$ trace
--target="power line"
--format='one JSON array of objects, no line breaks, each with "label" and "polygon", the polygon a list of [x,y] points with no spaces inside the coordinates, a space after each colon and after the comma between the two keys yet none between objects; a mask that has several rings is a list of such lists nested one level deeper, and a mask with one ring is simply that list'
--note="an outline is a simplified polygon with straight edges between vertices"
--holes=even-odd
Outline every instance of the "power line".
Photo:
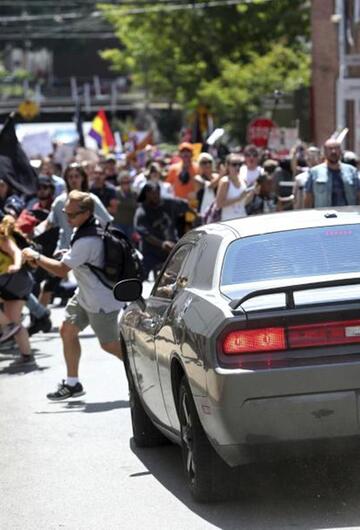
[{"label": "power line", "polygon": [[[215,1],[198,2],[194,2],[186,4],[171,3],[162,5],[156,5],[143,8],[139,8],[129,9],[125,11],[121,11],[121,15],[144,14],[153,12],[166,11],[193,10],[204,10],[208,8],[224,7],[245,4],[256,4],[255,0],[213,0]],[[113,8],[108,9],[108,11],[118,12],[118,7],[114,7],[112,3],[111,5]],[[267,3],[275,0],[263,0],[263,3]],[[102,15],[101,11],[97,11],[96,14]]]},{"label": "power line", "polygon": [[[33,40],[38,39],[53,39],[64,38],[68,39],[85,38],[96,38],[105,39],[114,38],[115,34],[110,25],[105,22],[101,11],[91,10],[87,13],[63,12],[53,12],[50,14],[11,16],[0,17],[0,22],[3,26],[0,36],[0,40],[4,41],[13,39],[18,40],[29,39]],[[125,0],[121,2],[111,2],[109,11],[117,13],[120,6],[129,5],[145,6],[141,7],[126,8],[120,12],[124,16],[151,13],[180,11],[191,10],[204,10],[210,8],[227,7],[244,4],[255,4],[254,0],[213,0],[201,2],[181,3],[177,0],[171,0],[137,1]],[[39,26],[29,26],[17,31],[6,31],[6,24],[17,22],[22,23],[33,22],[42,20],[50,20],[54,22],[53,26],[44,28],[44,32]],[[76,29],[77,22],[97,24],[104,22],[104,30],[100,29],[98,25],[93,31]],[[73,21],[73,27],[69,26],[64,27],[62,23],[65,20]],[[262,0],[267,3],[275,0]],[[5,0],[0,0],[0,4]]]},{"label": "power line", "polygon": [[72,39],[114,39],[114,33],[112,32],[95,31],[91,32],[72,32],[70,33],[65,31],[62,33],[47,32],[41,33],[33,33],[24,35],[24,33],[10,33],[5,35],[0,32],[0,41],[18,40],[22,40],[65,39],[67,40]]},{"label": "power line", "polygon": [[[115,6],[115,2],[109,3],[111,11],[117,12],[119,7],[123,5],[146,5],[146,7],[139,7],[128,9],[122,13],[126,15],[147,13],[151,12],[202,9],[231,6],[245,4],[252,4],[255,0],[218,0],[199,2],[193,2],[185,4],[181,3],[177,3],[172,0],[157,0],[154,2],[143,1],[145,2],[133,1],[134,2],[125,0]],[[31,15],[27,14],[6,16],[0,16],[0,23],[22,22],[26,22],[42,20],[51,20],[58,21],[55,19],[75,19],[83,17],[83,13],[78,13],[72,12],[68,13],[64,12],[53,12],[50,14],[43,14]],[[88,14],[92,17],[99,17],[103,15],[101,11],[94,10]],[[274,0],[263,0],[264,3],[269,2]],[[103,5],[107,5],[108,3],[104,1]]]}]

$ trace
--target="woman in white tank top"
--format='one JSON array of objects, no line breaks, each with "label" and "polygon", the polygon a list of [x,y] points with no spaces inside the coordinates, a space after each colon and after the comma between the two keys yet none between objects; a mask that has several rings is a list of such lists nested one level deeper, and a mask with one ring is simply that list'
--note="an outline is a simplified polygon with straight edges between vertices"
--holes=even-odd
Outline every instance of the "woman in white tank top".
[{"label": "woman in white tank top", "polygon": [[221,209],[221,220],[223,221],[234,218],[245,217],[246,213],[245,206],[250,199],[250,194],[253,194],[253,191],[247,191],[247,187],[246,183],[239,175],[239,171],[241,164],[241,160],[237,154],[231,154],[227,156],[226,164],[227,174],[220,179],[217,192],[216,201],[217,208]]}]

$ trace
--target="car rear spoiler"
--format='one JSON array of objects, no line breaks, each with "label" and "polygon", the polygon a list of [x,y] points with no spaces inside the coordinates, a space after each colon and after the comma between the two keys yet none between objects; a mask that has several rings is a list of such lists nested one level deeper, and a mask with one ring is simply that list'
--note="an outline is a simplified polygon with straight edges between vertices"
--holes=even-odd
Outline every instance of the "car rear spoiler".
[{"label": "car rear spoiler", "polygon": [[360,284],[360,276],[356,277],[342,278],[305,283],[262,289],[250,292],[243,296],[242,298],[233,300],[228,304],[233,311],[250,299],[265,295],[269,295],[281,293],[284,293],[286,298],[286,308],[291,309],[295,309],[294,292],[303,291],[322,288],[355,285]]}]

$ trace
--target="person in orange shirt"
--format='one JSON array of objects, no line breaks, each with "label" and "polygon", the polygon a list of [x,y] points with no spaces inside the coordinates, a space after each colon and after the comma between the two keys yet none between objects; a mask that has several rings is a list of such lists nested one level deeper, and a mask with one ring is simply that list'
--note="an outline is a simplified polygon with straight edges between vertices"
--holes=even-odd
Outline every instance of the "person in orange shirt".
[{"label": "person in orange shirt", "polygon": [[178,149],[181,161],[170,166],[166,179],[173,187],[175,196],[181,198],[188,200],[193,200],[196,196],[196,185],[194,177],[199,171],[197,164],[192,161],[193,151],[193,144],[186,142],[180,144]]}]

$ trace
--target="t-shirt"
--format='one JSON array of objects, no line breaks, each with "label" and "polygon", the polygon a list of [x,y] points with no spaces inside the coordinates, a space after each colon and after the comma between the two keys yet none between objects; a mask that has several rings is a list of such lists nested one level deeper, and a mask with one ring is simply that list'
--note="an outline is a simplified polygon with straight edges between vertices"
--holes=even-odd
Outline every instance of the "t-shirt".
[{"label": "t-shirt", "polygon": [[126,194],[119,186],[116,191],[116,197],[118,201],[117,208],[114,218],[114,222],[118,224],[127,225],[133,225],[134,216],[136,209],[138,205],[137,200],[137,195],[134,191],[130,191]]},{"label": "t-shirt", "polygon": [[80,304],[85,310],[91,313],[97,313],[102,312],[107,313],[119,310],[123,307],[123,304],[117,301],[114,297],[111,289],[105,287],[85,263],[89,263],[97,267],[103,267],[104,259],[104,247],[103,242],[100,237],[89,236],[81,238],[75,241],[71,248],[64,254],[61,261],[66,265],[72,269],[78,285],[76,293]]},{"label": "t-shirt", "polygon": [[54,184],[55,188],[54,197],[58,197],[59,196],[65,191],[66,187],[66,185],[64,179],[61,177],[56,175],[52,175],[51,178]]},{"label": "t-shirt", "polygon": [[90,191],[98,197],[106,208],[109,208],[110,205],[112,200],[116,199],[116,190],[114,186],[112,184],[105,182],[103,187],[99,188],[95,187],[96,186],[91,186]]},{"label": "t-shirt", "polygon": [[8,269],[8,268],[12,263],[13,265],[13,259],[7,254],[1,250],[0,251],[0,275],[7,273]]},{"label": "t-shirt", "polygon": [[335,170],[328,168],[329,174],[331,175],[332,183],[332,206],[346,206],[347,202],[345,194],[344,185],[341,176],[341,170]]},{"label": "t-shirt", "polygon": [[247,164],[243,164],[240,168],[240,177],[241,179],[246,181],[248,187],[252,186],[256,181],[259,175],[263,174],[263,169],[259,166],[254,169],[250,169],[245,165]]},{"label": "t-shirt", "polygon": [[158,257],[161,260],[166,258],[167,252],[162,249],[158,246],[150,243],[146,240],[146,236],[151,235],[162,241],[167,240],[172,241],[176,241],[176,234],[174,224],[171,217],[171,213],[166,210],[164,206],[155,207],[149,207],[145,205],[141,205],[137,209],[135,214],[134,225],[136,231],[142,236],[141,247],[142,254],[151,254]]},{"label": "t-shirt", "polygon": [[[192,163],[187,171],[183,170],[183,163],[179,162],[170,166],[167,176],[166,180],[173,186],[174,193],[176,197],[187,199],[189,198],[189,195],[195,192],[195,184],[194,177],[198,172],[198,168],[197,164]],[[184,176],[184,178],[188,177],[187,182],[183,183],[180,177],[183,171],[189,174]]]}]

